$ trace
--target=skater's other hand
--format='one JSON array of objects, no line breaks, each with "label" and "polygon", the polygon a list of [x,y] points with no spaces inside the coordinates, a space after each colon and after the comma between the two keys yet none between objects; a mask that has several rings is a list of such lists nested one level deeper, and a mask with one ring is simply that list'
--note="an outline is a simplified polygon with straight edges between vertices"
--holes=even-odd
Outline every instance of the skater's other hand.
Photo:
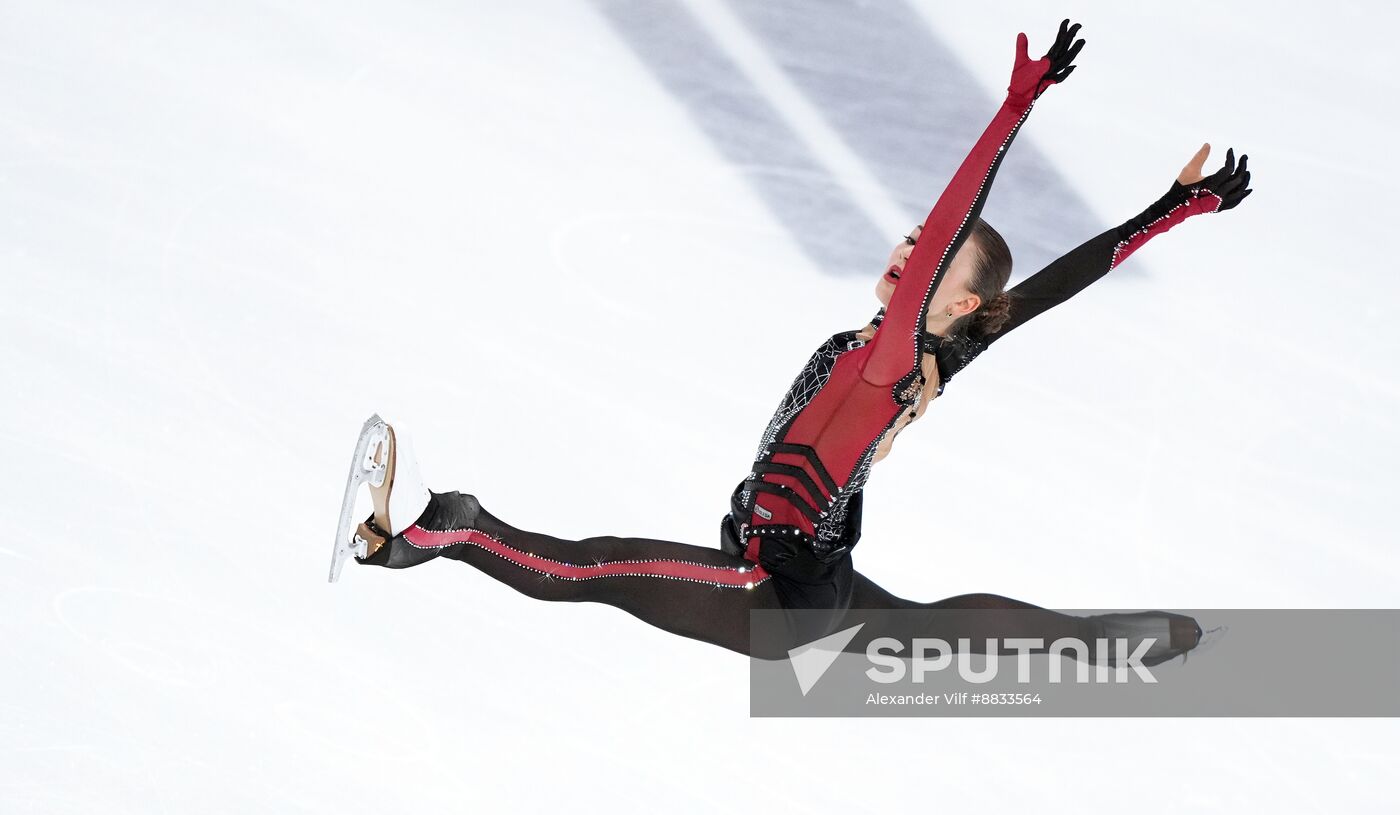
[{"label": "skater's other hand", "polygon": [[1253,191],[1249,188],[1250,174],[1247,168],[1248,155],[1242,155],[1237,167],[1232,148],[1228,149],[1225,165],[1210,176],[1204,176],[1203,167],[1210,152],[1210,145],[1206,142],[1182,169],[1176,180],[1179,185],[1207,189],[1219,196],[1223,200],[1217,212],[1229,209],[1237,205]]},{"label": "skater's other hand", "polygon": [[1063,81],[1077,67],[1071,64],[1085,43],[1084,39],[1074,40],[1075,35],[1081,27],[1077,22],[1071,26],[1068,18],[1062,21],[1056,40],[1044,57],[1031,61],[1028,56],[1028,40],[1025,33],[1018,33],[1015,60],[1008,95],[1020,103],[1029,104],[1051,85]]}]

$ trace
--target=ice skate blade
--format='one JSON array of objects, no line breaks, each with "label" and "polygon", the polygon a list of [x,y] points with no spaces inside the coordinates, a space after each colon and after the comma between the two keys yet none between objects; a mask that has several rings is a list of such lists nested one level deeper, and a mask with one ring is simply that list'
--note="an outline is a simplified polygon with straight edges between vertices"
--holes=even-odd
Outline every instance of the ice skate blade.
[{"label": "ice skate blade", "polygon": [[1227,634],[1230,626],[1222,624],[1208,630],[1204,630],[1201,639],[1191,653],[1200,653],[1207,652],[1217,647]]},{"label": "ice skate blade", "polygon": [[353,556],[366,557],[368,552],[368,543],[357,534],[352,535],[352,529],[356,528],[353,518],[358,489],[361,484],[368,483],[376,487],[382,485],[385,474],[387,455],[378,462],[374,462],[374,454],[388,439],[387,424],[375,413],[363,425],[353,455],[343,499],[329,574],[329,583],[337,582],[344,563]]}]

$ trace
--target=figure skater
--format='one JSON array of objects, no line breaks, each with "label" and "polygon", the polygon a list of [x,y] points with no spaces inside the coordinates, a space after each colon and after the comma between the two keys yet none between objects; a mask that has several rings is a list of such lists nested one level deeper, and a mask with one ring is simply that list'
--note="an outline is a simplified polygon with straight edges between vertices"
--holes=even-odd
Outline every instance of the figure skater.
[{"label": "figure skater", "polygon": [[[358,563],[404,569],[441,557],[462,561],[530,597],[548,601],[597,602],[618,607],[663,630],[755,656],[782,658],[784,649],[757,654],[750,641],[750,611],[762,609],[792,611],[791,645],[834,632],[849,609],[887,611],[899,633],[980,642],[982,636],[1074,637],[1088,643],[1104,637],[1152,641],[1143,664],[1156,665],[1197,647],[1203,632],[1192,618],[1164,612],[1071,616],[993,594],[969,594],[926,604],[895,597],[853,569],[851,553],[860,537],[862,490],[872,465],[887,455],[893,442],[973,359],[1012,330],[1068,299],[1113,269],[1150,240],[1192,216],[1231,209],[1250,194],[1246,155],[1236,165],[1232,148],[1223,167],[1207,177],[1201,172],[1210,148],[1203,144],[1162,197],[1137,216],[1088,240],[1007,292],[1012,257],[1002,237],[979,217],[1003,155],[1043,91],[1069,77],[1084,40],[1073,40],[1081,25],[1065,20],[1045,57],[1029,60],[1025,33],[1017,37],[1014,66],[1005,99],[926,219],[894,249],[874,291],[882,307],[863,329],[835,334],[817,349],[793,382],[762,436],[750,473],[734,490],[722,524],[720,549],[661,540],[604,536],[567,540],[516,528],[494,516],[471,494],[430,491],[424,484],[403,428],[371,416],[357,441],[331,571],[332,582],[352,554]],[[351,532],[355,493],[362,482],[370,487],[374,513]],[[1007,611],[1015,614],[948,616],[949,611]],[[847,650],[863,647],[864,636]]]}]

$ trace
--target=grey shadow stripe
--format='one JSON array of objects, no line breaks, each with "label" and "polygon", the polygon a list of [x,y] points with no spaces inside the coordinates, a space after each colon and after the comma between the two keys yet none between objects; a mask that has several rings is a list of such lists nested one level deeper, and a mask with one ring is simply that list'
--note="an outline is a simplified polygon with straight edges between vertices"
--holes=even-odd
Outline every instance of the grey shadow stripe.
[{"label": "grey shadow stripe", "polygon": [[593,0],[596,8],[675,100],[679,101],[721,154],[745,175],[749,183],[812,261],[828,274],[877,276],[894,242],[879,231],[768,102],[684,8],[671,0]]},{"label": "grey shadow stripe", "polygon": [[[758,2],[727,0],[729,6],[787,75],[862,161],[896,204],[910,212],[910,225],[921,222],[997,109],[1001,99],[990,97],[930,30],[925,20],[906,3],[853,0],[765,0]],[[1003,161],[982,216],[1003,234],[1014,252],[1016,278],[1028,275],[1108,227],[1100,224],[1070,184],[1029,141],[1035,130],[1034,112]],[[1004,52],[1007,79],[1012,67],[1016,28],[1008,22]],[[874,260],[882,260],[900,236],[882,236]],[[1053,93],[1072,93],[1072,77],[1063,88],[1052,89],[1038,104],[1054,104]],[[1049,32],[1028,32],[1033,44],[1047,45],[1056,17]]]}]

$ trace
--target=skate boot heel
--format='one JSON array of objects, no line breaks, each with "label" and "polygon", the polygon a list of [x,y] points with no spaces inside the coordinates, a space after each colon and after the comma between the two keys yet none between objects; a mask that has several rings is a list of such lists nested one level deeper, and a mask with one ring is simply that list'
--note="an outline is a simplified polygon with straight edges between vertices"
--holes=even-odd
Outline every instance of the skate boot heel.
[{"label": "skate boot heel", "polygon": [[352,557],[364,558],[371,554],[371,541],[376,549],[387,541],[365,523],[352,531],[356,496],[362,483],[369,486],[374,507],[374,525],[394,537],[411,525],[425,512],[430,500],[430,494],[424,483],[408,436],[401,426],[391,426],[375,413],[364,423],[356,443],[342,504],[328,582],[337,582],[344,563]]}]

